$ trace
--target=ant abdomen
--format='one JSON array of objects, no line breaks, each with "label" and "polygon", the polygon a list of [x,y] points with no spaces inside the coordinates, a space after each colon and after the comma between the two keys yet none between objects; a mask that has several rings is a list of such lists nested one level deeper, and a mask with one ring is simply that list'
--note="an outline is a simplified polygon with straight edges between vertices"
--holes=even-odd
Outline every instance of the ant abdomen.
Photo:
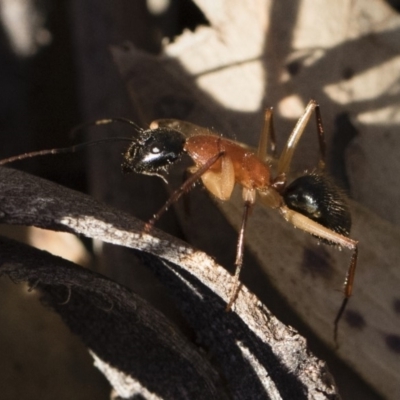
[{"label": "ant abdomen", "polygon": [[154,175],[159,175],[160,172],[166,172],[169,165],[179,160],[184,150],[186,139],[182,133],[171,129],[163,128],[157,128],[159,129],[143,131],[139,138],[132,143],[124,155],[124,160],[122,164],[122,171],[125,173],[133,172],[141,174]]},{"label": "ant abdomen", "polygon": [[[284,201],[289,208],[302,214],[331,230],[345,236],[349,236],[351,225],[351,215],[347,204],[345,195],[329,178],[322,174],[319,174],[314,172],[300,177],[294,180],[286,189],[283,195]],[[330,241],[322,240],[323,241],[332,244]]]}]

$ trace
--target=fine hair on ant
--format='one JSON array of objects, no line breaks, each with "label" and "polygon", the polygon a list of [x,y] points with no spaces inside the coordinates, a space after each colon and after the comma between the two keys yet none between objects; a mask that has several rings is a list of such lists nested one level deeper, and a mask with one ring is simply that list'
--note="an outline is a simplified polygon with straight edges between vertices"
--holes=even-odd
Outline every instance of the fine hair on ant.
[{"label": "fine hair on ant", "polygon": [[[139,174],[154,175],[166,180],[164,176],[172,164],[178,162],[184,154],[188,155],[195,164],[188,169],[191,175],[177,190],[173,192],[167,201],[145,226],[145,231],[149,231],[166,210],[191,188],[196,181],[201,180],[206,189],[217,198],[223,201],[229,200],[236,183],[242,186],[243,212],[236,249],[234,283],[226,309],[231,310],[241,288],[239,277],[243,265],[244,241],[247,222],[252,208],[257,199],[265,206],[277,210],[287,222],[326,243],[341,248],[348,248],[352,253],[343,288],[344,299],[334,321],[334,339],[337,344],[338,325],[349,299],[352,294],[358,253],[358,242],[350,238],[351,215],[341,190],[335,186],[323,172],[325,165],[325,140],[319,105],[311,99],[290,135],[277,161],[277,165],[274,174],[268,160],[268,146],[275,157],[276,151],[272,109],[266,109],[264,125],[256,152],[239,142],[222,137],[206,129],[187,122],[174,119],[165,119],[153,121],[148,129],[143,129],[130,120],[123,118],[104,119],[78,126],[74,131],[89,125],[104,125],[118,121],[130,124],[139,134],[137,138],[110,138],[81,144],[68,148],[44,150],[20,155],[0,161],[0,165],[40,155],[55,154],[77,151],[85,146],[108,141],[128,141],[132,142],[124,155],[122,169],[124,173],[134,172]],[[312,113],[315,113],[320,153],[320,159],[317,171],[306,173],[289,183],[288,180],[293,156]]]}]

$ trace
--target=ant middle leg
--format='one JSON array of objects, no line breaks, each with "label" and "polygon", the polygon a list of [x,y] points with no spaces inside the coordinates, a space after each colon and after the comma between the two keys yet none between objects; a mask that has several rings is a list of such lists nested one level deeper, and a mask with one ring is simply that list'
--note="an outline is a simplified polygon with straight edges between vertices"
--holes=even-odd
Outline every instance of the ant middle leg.
[{"label": "ant middle leg", "polygon": [[244,207],[241,225],[238,238],[236,254],[235,265],[235,271],[234,275],[233,280],[234,281],[229,300],[226,307],[226,311],[230,311],[237,297],[241,287],[241,283],[239,279],[240,273],[243,265],[244,247],[245,229],[246,231],[247,222],[253,206],[255,202],[255,193],[254,189],[243,188]]},{"label": "ant middle leg", "polygon": [[318,135],[318,139],[320,151],[319,169],[323,170],[325,167],[326,147],[321,115],[319,106],[315,100],[310,100],[303,114],[299,119],[289,137],[278,161],[277,176],[287,175],[290,170],[292,159],[300,139],[310,118],[312,113],[315,112]]},{"label": "ant middle leg", "polygon": [[259,143],[257,149],[257,155],[260,160],[265,161],[268,153],[267,149],[268,147],[268,143],[270,143],[270,147],[271,151],[273,157],[276,158],[276,140],[273,119],[273,109],[272,107],[265,110],[264,118],[264,122],[263,129],[260,136]]}]

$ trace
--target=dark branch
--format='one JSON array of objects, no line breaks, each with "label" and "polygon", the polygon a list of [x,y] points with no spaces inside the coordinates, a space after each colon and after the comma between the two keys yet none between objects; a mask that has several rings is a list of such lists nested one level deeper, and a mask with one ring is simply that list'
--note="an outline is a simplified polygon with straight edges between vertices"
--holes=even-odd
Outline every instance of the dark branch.
[{"label": "dark branch", "polygon": [[[0,171],[1,198],[0,213],[2,223],[32,225],[42,228],[72,232],[103,241],[139,250],[139,255],[170,291],[177,305],[197,335],[197,339],[206,350],[212,353],[220,377],[225,383],[232,397],[239,399],[274,397],[304,399],[319,398],[338,398],[333,381],[325,365],[308,352],[305,340],[292,329],[283,325],[244,287],[240,291],[232,312],[224,312],[234,282],[233,277],[207,255],[156,229],[149,233],[143,233],[144,224],[131,216],[110,208],[89,197],[31,176],[4,167]],[[119,299],[114,297],[110,300],[110,288],[116,284],[96,275],[83,290],[96,300],[90,307],[100,315],[113,315],[122,306]],[[78,292],[68,279],[53,292],[57,300],[50,303],[59,312],[72,307],[80,309]],[[75,275],[78,280],[93,274],[68,266],[61,269],[57,265],[57,274]],[[117,366],[126,374],[132,373],[131,363],[136,362],[135,357],[128,357]],[[118,336],[118,329],[122,329],[121,338],[128,333],[123,331],[125,324],[119,322],[113,331],[113,343]],[[27,257],[22,267],[27,273],[33,264],[31,257]],[[152,363],[141,357],[141,368],[152,368]],[[67,321],[68,325],[91,347],[91,343]],[[126,291],[123,296],[130,301],[141,301]],[[45,279],[41,279],[37,286],[44,290]],[[185,386],[184,370],[178,380]],[[109,358],[105,361],[111,363],[114,351],[110,349]],[[93,335],[88,324],[84,335]],[[150,347],[158,348],[161,342],[156,340]],[[46,272],[53,268],[51,264],[44,267]],[[124,315],[125,321],[132,317],[129,313]],[[210,371],[209,366],[203,365],[203,371]],[[207,376],[208,382],[215,382],[213,377]],[[96,348],[95,353],[100,354],[102,350]],[[171,380],[171,385],[177,385],[176,381]],[[13,272],[17,264],[14,260]],[[165,322],[161,322],[161,326],[165,328]],[[74,319],[72,311],[69,318]],[[3,258],[3,266],[7,260]],[[132,337],[132,347],[135,341]],[[117,353],[123,355],[124,351]]]}]

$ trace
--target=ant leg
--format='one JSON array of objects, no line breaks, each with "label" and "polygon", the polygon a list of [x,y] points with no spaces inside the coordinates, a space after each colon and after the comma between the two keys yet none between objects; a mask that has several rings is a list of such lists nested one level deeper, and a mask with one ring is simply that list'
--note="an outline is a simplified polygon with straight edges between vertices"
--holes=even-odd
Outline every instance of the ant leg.
[{"label": "ant leg", "polygon": [[[190,196],[190,192],[188,192],[188,193],[183,199],[183,206],[184,212],[186,217],[190,216],[191,212],[191,205]],[[182,176],[182,179],[181,184],[183,184],[189,179],[192,174],[190,171],[190,168],[185,170]]]},{"label": "ant leg", "polygon": [[334,321],[334,340],[337,345],[338,327],[339,323],[347,305],[348,301],[352,294],[358,255],[358,242],[352,239],[335,232],[310,219],[304,215],[290,209],[286,206],[281,206],[280,211],[283,217],[294,226],[319,238],[324,239],[336,245],[347,248],[353,251],[349,267],[348,268],[344,282],[344,291],[343,289],[344,298],[342,304]]},{"label": "ant leg", "polygon": [[265,110],[264,118],[264,122],[263,129],[261,133],[257,150],[257,155],[260,160],[265,161],[267,156],[267,151],[268,143],[269,139],[270,141],[271,152],[274,158],[276,158],[276,141],[274,128],[273,121],[273,109],[272,107]]},{"label": "ant leg", "polygon": [[200,134],[208,133],[211,134],[217,134],[217,132],[213,132],[213,130],[198,126],[189,122],[175,119],[158,119],[153,121],[152,121],[150,125],[150,129],[166,128],[179,131],[187,138]]},{"label": "ant leg", "polygon": [[148,232],[155,223],[169,207],[179,199],[181,195],[190,190],[193,184],[219,159],[224,154],[223,150],[212,157],[203,165],[191,176],[175,191],[171,195],[164,205],[160,209],[145,225],[144,231]]},{"label": "ant leg", "polygon": [[71,286],[69,285],[65,286],[67,287],[68,292],[66,300],[62,301],[64,302],[58,303],[60,305],[64,305],[68,304],[71,298],[72,290]]},{"label": "ant leg", "polygon": [[319,166],[322,170],[325,166],[325,141],[324,134],[319,106],[315,100],[310,100],[303,114],[299,119],[288,139],[279,159],[277,172],[277,176],[288,173],[289,171],[294,152],[313,111],[315,111],[317,124],[318,136],[320,151],[320,157]]},{"label": "ant leg", "polygon": [[226,311],[230,311],[238,295],[241,285],[239,278],[241,270],[243,265],[244,245],[244,239],[247,222],[253,205],[255,201],[255,194],[253,189],[243,189],[243,196],[245,200],[243,213],[241,225],[238,238],[236,256],[235,263],[234,284],[231,293],[229,301],[226,307]]},{"label": "ant leg", "polygon": [[344,298],[341,306],[335,318],[334,323],[334,342],[338,348],[338,340],[337,342],[338,334],[338,329],[339,323],[342,317],[347,305],[349,299],[352,293],[356,268],[358,255],[358,248],[356,244],[352,257],[350,265],[348,269],[344,283]]},{"label": "ant leg", "polygon": [[315,112],[317,129],[318,137],[320,152],[320,158],[318,167],[322,172],[325,168],[326,160],[326,143],[325,139],[323,126],[321,114],[320,107],[317,103],[315,107]]}]

